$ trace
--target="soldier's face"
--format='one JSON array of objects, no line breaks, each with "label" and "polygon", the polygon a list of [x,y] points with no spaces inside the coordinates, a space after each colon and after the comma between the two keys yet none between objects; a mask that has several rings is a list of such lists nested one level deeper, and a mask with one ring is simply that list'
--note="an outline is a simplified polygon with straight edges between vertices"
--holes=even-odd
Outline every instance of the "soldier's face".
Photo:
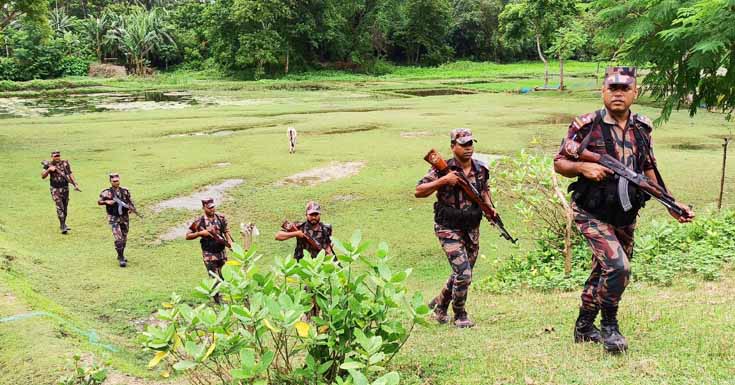
[{"label": "soldier's face", "polygon": [[120,186],[120,178],[111,178],[110,181],[112,187],[117,188]]},{"label": "soldier's face", "polygon": [[215,211],[216,208],[213,205],[211,208],[206,206],[203,207],[204,212],[207,216],[211,216],[214,215]]},{"label": "soldier's face", "polygon": [[471,141],[464,144],[456,143],[451,144],[451,148],[455,157],[460,160],[464,161],[468,161],[472,157],[474,150],[474,141]]},{"label": "soldier's face", "polygon": [[635,82],[631,85],[619,84],[611,84],[603,86],[602,92],[604,104],[609,111],[614,112],[624,112],[628,110],[637,97],[638,93]]},{"label": "soldier's face", "polygon": [[55,155],[53,155],[52,158],[52,162],[57,163],[61,160],[61,158],[59,154]]},{"label": "soldier's face", "polygon": [[307,217],[308,222],[312,224],[313,225],[319,223],[320,219],[320,213],[311,213],[313,214],[308,214]]}]

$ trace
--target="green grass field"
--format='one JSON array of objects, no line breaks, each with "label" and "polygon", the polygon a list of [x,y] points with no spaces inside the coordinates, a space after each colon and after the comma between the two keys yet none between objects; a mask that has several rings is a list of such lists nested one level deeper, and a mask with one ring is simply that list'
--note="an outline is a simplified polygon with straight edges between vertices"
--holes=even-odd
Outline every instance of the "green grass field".
[{"label": "green grass field", "polygon": [[[0,384],[46,384],[54,382],[70,353],[84,351],[111,361],[116,372],[149,379],[155,375],[145,368],[149,355],[141,351],[135,340],[139,325],[174,291],[186,296],[205,274],[197,242],[181,240],[157,243],[156,238],[173,226],[193,219],[199,212],[183,210],[151,211],[155,204],[234,177],[244,179],[217,208],[234,223],[254,221],[262,231],[258,248],[269,256],[288,255],[294,242],[275,242],[272,237],[283,219],[301,219],[305,202],[313,198],[323,205],[323,220],[334,225],[336,238],[348,238],[354,229],[361,229],[365,238],[389,242],[397,265],[414,268],[409,285],[429,298],[441,287],[450,269],[432,232],[432,199],[414,199],[414,185],[428,169],[422,158],[434,146],[448,156],[448,131],[455,127],[471,127],[479,140],[476,152],[509,156],[526,147],[553,154],[572,116],[600,108],[600,102],[588,88],[594,88],[595,64],[572,64],[571,93],[504,93],[525,86],[540,85],[540,81],[520,78],[540,75],[542,65],[523,66],[438,69],[377,77],[273,80],[257,82],[158,79],[150,82],[159,88],[192,90],[194,94],[259,100],[259,104],[131,112],[111,112],[59,117],[0,120],[0,161],[3,165],[0,193],[0,317],[0,375]],[[606,356],[599,347],[572,344],[571,332],[579,294],[521,292],[505,295],[488,295],[470,291],[467,309],[479,325],[469,331],[437,326],[418,329],[393,364],[407,384],[735,384],[735,285],[735,272],[728,270],[720,281],[657,287],[632,282],[621,308],[622,330],[632,346],[628,356]],[[721,160],[721,138],[731,127],[720,114],[701,113],[692,120],[683,112],[675,112],[670,122],[654,132],[654,145],[664,178],[680,200],[693,204],[698,213],[712,209],[717,198]],[[106,216],[96,202],[110,171],[118,171],[146,219],[132,218],[128,250],[129,268],[118,269]],[[40,162],[55,148],[70,161],[83,192],[71,192],[69,222],[71,235],[61,236],[46,182],[40,179]],[[481,254],[506,257],[532,247],[528,232],[501,191],[495,198],[508,228],[523,239],[519,249],[512,248],[487,226],[482,229]],[[310,186],[276,184],[291,175],[335,162],[365,162],[358,175]],[[477,90],[477,94],[413,97],[398,94],[406,88],[454,88]],[[288,155],[285,130],[292,125],[300,131],[296,155]],[[145,89],[143,81],[100,82],[106,88]],[[660,205],[651,204],[643,213],[642,227],[652,218],[666,218]],[[479,260],[475,275],[479,281],[494,269],[488,258]],[[175,134],[232,131],[231,135],[169,136]],[[658,110],[643,105],[635,110],[656,118]],[[725,194],[727,204],[735,188],[728,178]],[[31,318],[7,318],[31,312],[46,312]]]}]

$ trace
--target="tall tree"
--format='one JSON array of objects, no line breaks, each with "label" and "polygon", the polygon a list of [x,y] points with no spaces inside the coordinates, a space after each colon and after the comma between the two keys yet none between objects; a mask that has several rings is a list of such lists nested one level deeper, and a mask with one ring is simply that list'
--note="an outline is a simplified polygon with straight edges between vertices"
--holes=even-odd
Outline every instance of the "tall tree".
[{"label": "tall tree", "polygon": [[50,33],[47,21],[48,9],[48,0],[0,0],[0,33],[12,23],[24,17],[25,22],[32,23]]},{"label": "tall tree", "polygon": [[588,37],[581,22],[575,20],[571,22],[566,26],[562,27],[555,32],[552,45],[548,50],[548,52],[558,57],[559,61],[559,76],[560,80],[559,87],[560,92],[564,89],[564,61],[572,56],[586,44]]},{"label": "tall tree", "polygon": [[433,61],[442,61],[449,58],[451,49],[447,44],[448,35],[451,25],[452,8],[448,0],[407,0],[405,4],[405,23],[403,30],[404,44],[407,50],[409,61],[419,65],[422,54],[430,55]]},{"label": "tall tree", "polygon": [[554,32],[568,23],[573,15],[577,15],[577,9],[573,0],[517,0],[511,3],[507,4],[500,16],[500,22],[504,40],[512,44],[524,44],[530,37],[535,41],[536,49],[538,55],[545,65],[544,88],[548,88],[548,80],[549,74],[548,61],[543,54],[549,44]]}]

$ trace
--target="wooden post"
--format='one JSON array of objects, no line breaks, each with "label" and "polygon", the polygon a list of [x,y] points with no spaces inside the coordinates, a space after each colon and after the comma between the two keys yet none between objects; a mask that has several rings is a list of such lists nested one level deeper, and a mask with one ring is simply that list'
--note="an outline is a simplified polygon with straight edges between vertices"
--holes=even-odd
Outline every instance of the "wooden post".
[{"label": "wooden post", "polygon": [[721,176],[720,187],[717,210],[721,210],[723,198],[724,184],[726,169],[727,150],[729,142],[729,137],[724,137],[724,143],[722,144],[723,148],[723,154],[722,171]]},{"label": "wooden post", "polygon": [[571,242],[572,232],[573,212],[566,199],[565,195],[560,188],[555,170],[551,170],[554,191],[559,199],[564,210],[566,218],[565,239],[564,254],[565,258],[564,265],[565,276],[569,276],[571,272],[572,258],[572,247]]}]

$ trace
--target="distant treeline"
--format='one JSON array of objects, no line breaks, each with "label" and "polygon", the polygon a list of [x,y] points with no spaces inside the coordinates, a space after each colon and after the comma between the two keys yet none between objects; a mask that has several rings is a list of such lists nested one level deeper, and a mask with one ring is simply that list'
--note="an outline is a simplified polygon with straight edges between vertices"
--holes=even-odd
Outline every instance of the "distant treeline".
[{"label": "distant treeline", "polygon": [[[381,74],[394,64],[431,65],[458,60],[509,62],[533,59],[612,59],[624,45],[621,34],[600,33],[611,21],[610,12],[621,6],[612,0],[582,1],[554,0],[167,0],[0,0],[0,80],[22,80],[86,74],[89,64],[95,62],[124,65],[132,73],[143,74],[153,69],[164,70],[173,67],[194,70],[213,70],[250,77],[274,76],[306,69],[328,68]],[[686,2],[667,1],[675,10]]]}]

